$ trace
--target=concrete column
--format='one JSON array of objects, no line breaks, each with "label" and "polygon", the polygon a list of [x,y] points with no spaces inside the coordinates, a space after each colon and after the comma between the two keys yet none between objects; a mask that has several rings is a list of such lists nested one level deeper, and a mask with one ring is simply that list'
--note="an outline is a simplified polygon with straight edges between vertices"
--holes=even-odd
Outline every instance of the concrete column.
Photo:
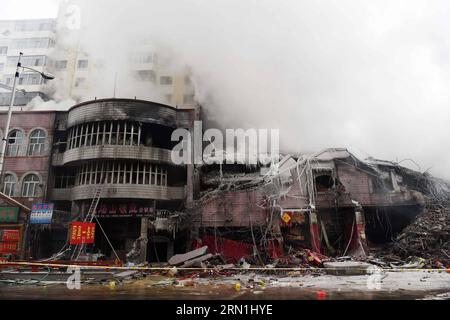
[{"label": "concrete column", "polygon": [[310,226],[310,234],[311,244],[312,250],[318,253],[321,253],[320,238],[320,230],[317,217],[317,213],[316,213],[315,209],[311,209],[309,214]]},{"label": "concrete column", "polygon": [[173,240],[169,240],[167,243],[167,262],[174,254],[174,242]]},{"label": "concrete column", "polygon": [[147,261],[147,254],[148,234],[148,218],[146,217],[142,217],[141,219],[141,223],[140,242],[140,261],[144,263]]},{"label": "concrete column", "polygon": [[365,232],[365,221],[364,214],[363,210],[361,206],[357,206],[355,210],[355,216],[356,228],[357,229],[353,231],[356,231],[357,241],[357,245],[362,252],[360,252],[364,255],[368,255],[368,249],[367,240]]}]

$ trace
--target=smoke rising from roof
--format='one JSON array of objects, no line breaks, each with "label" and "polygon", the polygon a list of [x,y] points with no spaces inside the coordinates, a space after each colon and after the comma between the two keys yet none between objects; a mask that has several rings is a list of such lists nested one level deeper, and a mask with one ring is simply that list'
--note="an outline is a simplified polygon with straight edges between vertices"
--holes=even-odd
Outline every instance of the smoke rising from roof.
[{"label": "smoke rising from roof", "polygon": [[[434,174],[450,178],[450,38],[449,2],[445,1],[410,1],[364,0],[356,1],[246,0],[129,1],[110,0],[80,1],[82,22],[89,30],[83,37],[84,44],[90,55],[104,57],[106,66],[111,61],[111,71],[98,76],[105,82],[111,81],[115,63],[121,61],[128,40],[143,35],[151,38],[156,48],[170,55],[180,66],[186,64],[191,66],[196,85],[196,98],[203,106],[209,118],[226,127],[261,128],[280,128],[282,149],[294,152],[313,152],[325,147],[346,146],[388,160],[414,159],[423,171],[431,167]],[[122,94],[134,96],[132,84],[120,83]],[[401,163],[418,170],[410,160]]]}]

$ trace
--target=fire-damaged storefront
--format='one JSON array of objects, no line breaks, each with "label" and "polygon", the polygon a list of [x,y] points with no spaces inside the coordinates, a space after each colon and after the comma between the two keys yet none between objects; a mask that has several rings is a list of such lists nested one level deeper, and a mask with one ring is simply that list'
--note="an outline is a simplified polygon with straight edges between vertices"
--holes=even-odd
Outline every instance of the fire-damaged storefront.
[{"label": "fire-damaged storefront", "polygon": [[[293,157],[289,155],[270,165],[247,165],[227,164],[219,168],[215,165],[202,165],[201,170],[201,191],[196,202],[193,218],[198,243],[208,246],[210,251],[221,253],[228,261],[236,261],[241,256],[256,263],[280,257],[288,251],[304,247],[316,253],[331,256],[367,256],[370,244],[389,241],[421,212],[425,203],[423,194],[417,187],[417,180],[424,178],[418,173],[392,163],[372,159],[360,160],[345,149],[328,149],[313,155]],[[229,245],[227,251],[223,245],[226,241]]]},{"label": "fire-damaged storefront", "polygon": [[177,128],[191,129],[197,116],[195,109],[177,109],[161,104],[145,101],[126,99],[107,99],[86,102],[73,107],[67,112],[57,113],[54,150],[52,164],[52,188],[50,188],[50,199],[58,209],[71,211],[73,221],[96,223],[95,239],[78,258],[92,259],[91,257],[140,262],[166,262],[173,254],[186,251],[189,237],[189,226],[185,211],[186,200],[192,192],[190,180],[192,175],[188,166],[172,164],[170,152],[175,142],[171,142],[171,133]]}]

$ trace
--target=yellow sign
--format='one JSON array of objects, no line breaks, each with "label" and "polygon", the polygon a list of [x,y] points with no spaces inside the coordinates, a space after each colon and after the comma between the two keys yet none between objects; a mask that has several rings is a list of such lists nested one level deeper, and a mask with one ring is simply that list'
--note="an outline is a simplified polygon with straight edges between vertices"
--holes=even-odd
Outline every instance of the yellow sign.
[{"label": "yellow sign", "polygon": [[282,218],[282,219],[285,223],[289,223],[291,219],[291,217],[288,213],[284,213],[281,218]]}]

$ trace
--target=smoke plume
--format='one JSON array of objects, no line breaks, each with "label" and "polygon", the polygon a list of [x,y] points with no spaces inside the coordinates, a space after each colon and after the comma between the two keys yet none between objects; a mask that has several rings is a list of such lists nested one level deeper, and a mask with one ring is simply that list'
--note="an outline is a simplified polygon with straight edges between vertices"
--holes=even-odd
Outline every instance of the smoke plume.
[{"label": "smoke plume", "polygon": [[370,0],[313,1],[293,0],[209,0],[159,1],[79,0],[83,29],[82,45],[90,55],[104,61],[105,71],[97,76],[97,86],[88,93],[91,97],[104,94],[105,88],[112,92],[114,74],[119,73],[118,92],[120,96],[143,96],[150,98],[157,93],[139,87],[125,75],[127,70],[121,70],[130,40],[145,36],[151,40],[153,47],[172,59],[174,69],[187,65],[191,66],[196,86],[196,98],[202,105],[209,118],[225,127],[260,128],[280,128],[282,149],[292,152],[314,152],[326,147],[343,146],[379,158],[394,160],[413,159],[420,167],[408,160],[401,163],[414,169],[427,170],[450,179],[450,37],[449,2],[437,0],[432,2],[415,0],[404,1]]}]

